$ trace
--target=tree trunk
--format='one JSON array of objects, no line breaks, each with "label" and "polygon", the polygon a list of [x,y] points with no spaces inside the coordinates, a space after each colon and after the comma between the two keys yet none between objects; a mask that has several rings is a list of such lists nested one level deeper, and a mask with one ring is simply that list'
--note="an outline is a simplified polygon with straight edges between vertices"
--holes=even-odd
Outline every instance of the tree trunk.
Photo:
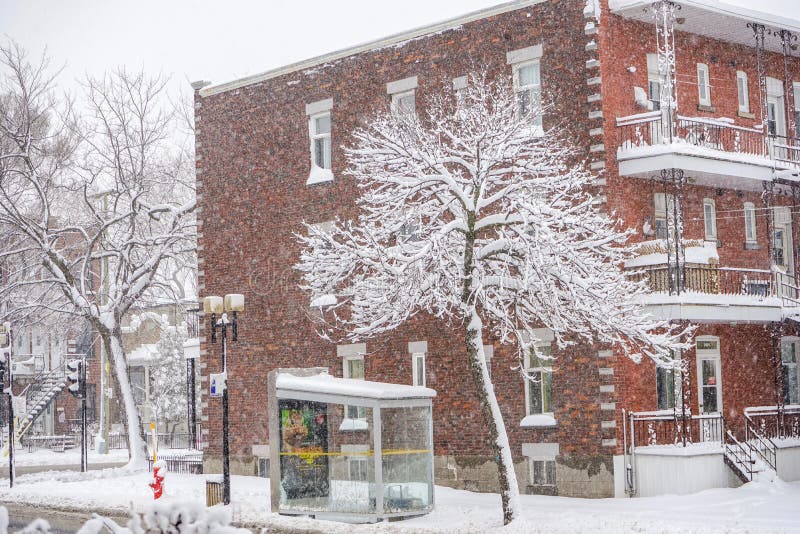
[{"label": "tree trunk", "polygon": [[494,392],[494,388],[490,378],[483,347],[482,332],[482,322],[476,310],[473,307],[471,316],[465,319],[466,334],[465,339],[466,347],[469,358],[470,368],[478,397],[481,413],[489,432],[491,449],[498,467],[498,474],[503,510],[504,524],[508,524],[520,516],[521,508],[519,488],[514,468],[512,454],[503,418]]},{"label": "tree trunk", "polygon": [[121,334],[118,329],[112,332],[101,332],[101,336],[105,345],[107,354],[114,370],[122,399],[125,416],[123,420],[126,430],[129,452],[129,468],[137,469],[146,467],[147,452],[146,441],[138,411],[135,404],[127,368],[127,364],[122,346]]}]

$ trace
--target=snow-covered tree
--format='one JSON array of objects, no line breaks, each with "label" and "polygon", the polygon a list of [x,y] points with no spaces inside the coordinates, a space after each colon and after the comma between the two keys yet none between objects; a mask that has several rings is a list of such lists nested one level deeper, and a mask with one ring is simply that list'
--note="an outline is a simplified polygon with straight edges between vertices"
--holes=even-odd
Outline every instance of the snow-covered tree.
[{"label": "snow-covered tree", "polygon": [[300,239],[304,247],[298,267],[312,296],[331,295],[324,335],[356,340],[392,331],[417,314],[426,313],[462,327],[466,351],[465,367],[470,369],[498,468],[505,523],[519,517],[519,493],[508,437],[488,371],[483,347],[486,335],[518,348],[520,363],[526,352],[536,350],[535,328],[551,328],[560,348],[579,341],[611,344],[638,361],[643,355],[669,364],[669,350],[681,346],[679,332],[667,323],[647,317],[638,301],[647,288],[628,279],[619,267],[632,255],[626,244],[629,234],[599,209],[588,191],[592,178],[559,131],[542,132],[535,119],[541,108],[530,109],[531,99],[521,103],[508,83],[473,74],[467,87],[454,94],[444,87],[419,115],[398,110],[387,110],[353,133],[353,145],[345,149],[349,174],[361,188],[358,221],[338,221],[331,229],[308,225]]},{"label": "snow-covered tree", "polygon": [[151,393],[151,400],[154,414],[160,428],[167,429],[171,432],[177,424],[186,421],[187,413],[187,368],[183,345],[188,338],[185,324],[180,326],[167,326],[162,329],[160,338],[156,347],[159,358],[150,365]]},{"label": "snow-covered tree", "polygon": [[0,298],[12,303],[3,313],[11,319],[30,310],[45,309],[84,318],[99,334],[117,379],[125,411],[132,466],[144,465],[146,447],[127,371],[121,337],[122,316],[140,299],[170,285],[161,273],[164,264],[183,265],[195,247],[193,159],[178,133],[178,113],[165,101],[167,79],[118,70],[99,78],[89,78],[84,82],[80,106],[56,95],[54,77],[45,59],[31,63],[21,49],[12,43],[0,46],[0,226],[13,235],[14,248],[3,248],[3,258],[28,264],[15,267],[20,276],[2,288]]}]

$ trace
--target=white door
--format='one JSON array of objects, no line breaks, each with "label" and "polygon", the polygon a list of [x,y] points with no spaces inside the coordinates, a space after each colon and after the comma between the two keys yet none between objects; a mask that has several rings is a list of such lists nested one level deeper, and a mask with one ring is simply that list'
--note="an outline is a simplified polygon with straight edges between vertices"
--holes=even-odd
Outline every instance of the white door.
[{"label": "white door", "polygon": [[[697,366],[698,400],[700,415],[718,415],[722,413],[722,377],[719,338],[707,336],[697,337],[696,344]],[[721,439],[722,428],[718,419],[700,419],[700,438],[704,441],[717,441]]]}]

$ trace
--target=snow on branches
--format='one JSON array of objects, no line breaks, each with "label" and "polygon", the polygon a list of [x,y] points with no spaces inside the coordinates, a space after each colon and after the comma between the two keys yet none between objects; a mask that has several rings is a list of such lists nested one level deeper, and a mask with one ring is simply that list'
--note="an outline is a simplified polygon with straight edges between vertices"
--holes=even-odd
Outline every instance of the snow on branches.
[{"label": "snow on branches", "polygon": [[534,328],[549,327],[562,347],[578,338],[615,344],[636,359],[642,354],[662,362],[679,341],[679,332],[643,313],[639,297],[647,291],[645,285],[631,281],[619,268],[632,255],[626,244],[629,234],[596,206],[587,190],[592,177],[574,158],[574,149],[561,139],[558,131],[537,132],[529,116],[519,117],[514,94],[508,84],[473,75],[468,86],[455,96],[447,90],[433,97],[423,116],[386,112],[353,134],[355,145],[347,150],[349,174],[362,188],[359,221],[339,222],[326,231],[310,225],[301,240],[306,246],[298,267],[304,274],[305,287],[316,295],[336,294],[336,324],[355,339],[390,331],[421,311],[447,319],[468,317],[473,306],[503,343],[516,342],[522,353],[535,347]]}]

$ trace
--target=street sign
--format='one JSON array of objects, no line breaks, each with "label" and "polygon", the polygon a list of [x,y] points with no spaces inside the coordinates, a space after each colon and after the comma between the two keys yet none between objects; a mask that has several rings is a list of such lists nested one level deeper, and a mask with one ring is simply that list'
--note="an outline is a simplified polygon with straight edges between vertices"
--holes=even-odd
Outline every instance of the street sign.
[{"label": "street sign", "polygon": [[218,373],[214,374],[210,374],[210,397],[223,397],[223,392],[226,386],[226,373]]}]

